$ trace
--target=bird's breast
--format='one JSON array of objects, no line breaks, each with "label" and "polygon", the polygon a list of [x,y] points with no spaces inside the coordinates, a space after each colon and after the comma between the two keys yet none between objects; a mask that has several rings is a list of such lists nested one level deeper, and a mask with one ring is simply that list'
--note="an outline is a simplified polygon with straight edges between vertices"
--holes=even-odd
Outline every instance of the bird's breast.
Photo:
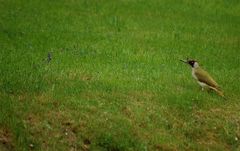
[{"label": "bird's breast", "polygon": [[192,69],[192,74],[193,78],[197,80],[197,77],[195,73],[195,69],[193,67]]}]

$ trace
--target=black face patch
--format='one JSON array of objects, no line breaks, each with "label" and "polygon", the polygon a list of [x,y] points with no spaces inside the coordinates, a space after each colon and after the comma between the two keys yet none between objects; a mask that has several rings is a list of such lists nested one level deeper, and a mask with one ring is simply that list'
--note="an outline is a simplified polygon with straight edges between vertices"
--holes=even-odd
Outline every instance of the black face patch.
[{"label": "black face patch", "polygon": [[194,67],[194,63],[197,62],[193,60],[189,60],[188,63],[190,65],[193,67]]}]

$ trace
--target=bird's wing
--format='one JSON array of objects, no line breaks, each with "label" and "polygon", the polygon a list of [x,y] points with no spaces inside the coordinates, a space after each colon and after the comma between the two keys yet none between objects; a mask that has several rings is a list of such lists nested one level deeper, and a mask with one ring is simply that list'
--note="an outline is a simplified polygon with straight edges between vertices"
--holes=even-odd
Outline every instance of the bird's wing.
[{"label": "bird's wing", "polygon": [[200,68],[200,69],[195,71],[196,76],[199,81],[205,83],[210,86],[215,88],[219,88],[218,84],[213,80],[213,79],[207,72]]}]

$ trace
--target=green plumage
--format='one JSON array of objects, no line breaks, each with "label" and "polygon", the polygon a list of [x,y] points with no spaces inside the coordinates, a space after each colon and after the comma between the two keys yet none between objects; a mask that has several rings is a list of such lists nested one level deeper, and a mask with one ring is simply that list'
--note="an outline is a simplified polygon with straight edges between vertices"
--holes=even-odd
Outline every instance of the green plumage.
[{"label": "green plumage", "polygon": [[212,77],[204,70],[200,67],[199,67],[195,69],[195,74],[198,80],[199,81],[208,85],[215,88],[219,88],[218,84],[214,81]]}]

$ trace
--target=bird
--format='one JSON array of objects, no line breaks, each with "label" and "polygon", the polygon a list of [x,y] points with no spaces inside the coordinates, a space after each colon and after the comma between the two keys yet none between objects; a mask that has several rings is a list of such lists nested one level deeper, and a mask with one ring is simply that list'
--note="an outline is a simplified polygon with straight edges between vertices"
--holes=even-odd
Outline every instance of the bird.
[{"label": "bird", "polygon": [[222,91],[220,87],[215,80],[211,77],[209,73],[200,67],[199,63],[195,60],[191,59],[187,59],[186,61],[182,60],[179,60],[185,63],[190,65],[192,69],[192,74],[193,78],[197,80],[198,83],[201,87],[203,91],[205,88],[210,89],[215,91],[219,96],[224,97],[223,91]]}]

